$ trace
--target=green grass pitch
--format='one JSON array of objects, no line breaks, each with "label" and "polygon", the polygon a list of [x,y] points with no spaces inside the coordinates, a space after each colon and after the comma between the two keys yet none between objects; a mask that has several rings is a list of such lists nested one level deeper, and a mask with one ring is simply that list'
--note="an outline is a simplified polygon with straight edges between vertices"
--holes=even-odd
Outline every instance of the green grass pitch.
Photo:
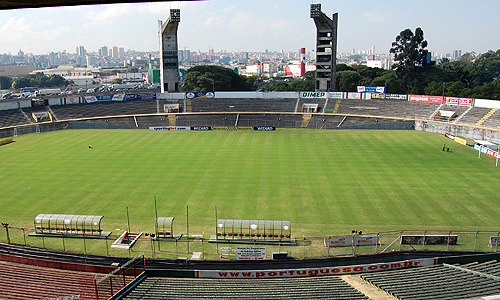
[{"label": "green grass pitch", "polygon": [[[67,130],[16,137],[14,142],[0,147],[0,220],[19,227],[33,227],[34,217],[40,213],[103,215],[102,228],[109,231],[126,228],[128,206],[132,231],[154,232],[154,197],[157,197],[158,215],[175,217],[174,232],[186,232],[186,209],[188,205],[190,233],[201,233],[206,238],[215,233],[215,206],[220,218],[291,220],[293,236],[320,236],[348,234],[353,229],[362,229],[365,233],[395,230],[497,230],[500,226],[500,169],[496,168],[493,159],[484,155],[479,160],[477,151],[453,142],[442,135],[413,131],[342,130],[319,130],[279,129],[274,132],[177,132],[138,130]],[[440,151],[445,142],[452,152]]]}]

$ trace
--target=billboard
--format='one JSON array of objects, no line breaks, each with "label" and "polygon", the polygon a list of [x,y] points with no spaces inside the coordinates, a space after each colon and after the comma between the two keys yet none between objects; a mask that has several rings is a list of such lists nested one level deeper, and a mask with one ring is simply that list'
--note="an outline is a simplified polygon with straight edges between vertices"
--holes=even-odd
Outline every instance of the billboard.
[{"label": "billboard", "polygon": [[378,241],[379,237],[375,235],[376,236],[357,236],[331,237],[325,238],[324,242],[326,247],[344,247],[353,246],[353,242],[355,247],[356,246],[365,246],[374,245],[378,244]]},{"label": "billboard", "polygon": [[421,259],[415,259],[383,263],[378,263],[355,265],[348,266],[326,267],[314,268],[292,269],[255,270],[195,270],[195,277],[200,278],[234,279],[238,278],[243,279],[274,278],[310,277],[319,276],[350,274],[354,274],[364,272],[371,272],[397,269],[413,267],[430,266],[437,264],[437,259],[433,258],[423,258]]},{"label": "billboard", "polygon": [[474,147],[474,149],[478,151],[486,154],[495,158],[500,158],[500,153],[493,150],[485,146],[477,144],[475,144]]},{"label": "billboard", "polygon": [[238,260],[265,260],[266,258],[267,252],[267,248],[265,247],[236,247],[235,256],[237,261]]},{"label": "billboard", "polygon": [[[434,245],[443,244],[456,245],[458,237],[457,235],[401,235],[401,244],[412,245],[422,245],[425,241],[425,245]],[[449,238],[449,243],[448,241]]]},{"label": "billboard", "polygon": [[182,131],[191,130],[191,127],[187,126],[165,126],[161,127],[149,127],[149,130],[152,131]]},{"label": "billboard", "polygon": [[189,92],[185,94],[188,99],[205,99],[210,98],[210,99],[215,97],[215,93],[213,92]]},{"label": "billboard", "polygon": [[276,129],[276,127],[272,126],[254,126],[253,129],[255,131],[275,131]]},{"label": "billboard", "polygon": [[142,93],[138,94],[127,94],[125,95],[125,99],[126,101],[139,100],[156,100],[156,93]]},{"label": "billboard", "polygon": [[385,86],[357,86],[357,92],[360,93],[376,93],[381,94],[385,93]]},{"label": "billboard", "polygon": [[404,94],[385,94],[385,99],[392,100],[408,100],[408,95]]},{"label": "billboard", "polygon": [[472,106],[473,103],[473,99],[471,98],[450,97],[449,97],[445,97],[445,104],[450,105],[468,106]]},{"label": "billboard", "polygon": [[443,100],[443,97],[441,96],[420,95],[419,95],[409,95],[409,102],[432,103],[430,104],[442,104]]},{"label": "billboard", "polygon": [[125,101],[125,94],[116,94],[114,95],[104,95],[90,96],[86,96],[82,97],[84,98],[86,103],[102,102],[113,101]]},{"label": "billboard", "polygon": [[327,94],[326,92],[300,92],[300,98],[326,98]]}]

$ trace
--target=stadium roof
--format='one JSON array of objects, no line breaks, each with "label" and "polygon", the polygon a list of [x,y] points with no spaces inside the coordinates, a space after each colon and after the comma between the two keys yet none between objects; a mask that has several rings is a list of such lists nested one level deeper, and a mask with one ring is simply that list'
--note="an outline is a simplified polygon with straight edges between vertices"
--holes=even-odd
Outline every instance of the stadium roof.
[{"label": "stadium roof", "polygon": [[[36,1],[28,0],[0,0],[0,10],[4,10],[26,8],[52,7],[57,6],[67,6],[88,5],[101,4],[124,3],[154,2],[169,2],[174,0],[159,1],[157,0],[137,0],[133,1],[121,0],[34,0]],[[197,1],[195,0],[176,0],[179,1]]]}]

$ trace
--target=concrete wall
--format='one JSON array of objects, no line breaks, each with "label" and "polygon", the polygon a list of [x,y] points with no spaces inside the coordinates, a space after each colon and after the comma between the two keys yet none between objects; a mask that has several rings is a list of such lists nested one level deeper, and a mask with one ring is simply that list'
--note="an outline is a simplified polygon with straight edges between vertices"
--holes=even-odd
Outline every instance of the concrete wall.
[{"label": "concrete wall", "polygon": [[484,140],[489,141],[495,143],[500,143],[500,131],[496,131],[492,129],[476,128],[478,127],[447,123],[443,123],[424,120],[425,121],[421,121],[415,120],[415,130],[429,132],[444,134],[445,133],[449,133],[456,136],[468,138],[478,140]]},{"label": "concrete wall", "polygon": [[14,99],[12,100],[1,100],[0,103],[0,110],[6,110],[23,108],[27,107],[31,107],[31,99]]}]

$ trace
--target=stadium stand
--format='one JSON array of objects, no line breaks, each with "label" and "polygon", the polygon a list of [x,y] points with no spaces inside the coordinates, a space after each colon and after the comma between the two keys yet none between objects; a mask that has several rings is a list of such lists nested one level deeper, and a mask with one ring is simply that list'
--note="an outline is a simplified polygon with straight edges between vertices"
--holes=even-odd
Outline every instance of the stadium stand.
[{"label": "stadium stand", "polygon": [[0,111],[0,127],[5,127],[19,125],[25,124],[29,123],[29,118],[24,114],[22,110],[18,109],[14,109],[12,110],[8,110]]},{"label": "stadium stand", "polygon": [[231,99],[192,99],[191,102],[192,112],[294,112],[296,107],[297,99]]},{"label": "stadium stand", "polygon": [[491,109],[487,108],[473,107],[472,109],[462,115],[458,117],[457,123],[470,124],[475,124],[483,118]]},{"label": "stadium stand", "polygon": [[335,299],[370,299],[337,276],[325,276],[321,277],[294,279],[253,279],[249,280],[241,279],[198,279],[155,277],[148,277],[143,281],[131,292],[121,299],[133,300],[174,299]]},{"label": "stadium stand", "polygon": [[0,261],[0,299],[44,299],[60,297],[65,297],[77,299],[91,299],[95,296],[94,279],[97,276],[104,276],[101,274],[55,269]]},{"label": "stadium stand", "polygon": [[500,295],[500,277],[496,276],[500,273],[500,263],[494,261],[489,262],[468,264],[460,266],[453,266],[444,264],[427,267],[380,272],[361,275],[363,279],[392,295],[400,299],[467,299],[495,295]]}]

